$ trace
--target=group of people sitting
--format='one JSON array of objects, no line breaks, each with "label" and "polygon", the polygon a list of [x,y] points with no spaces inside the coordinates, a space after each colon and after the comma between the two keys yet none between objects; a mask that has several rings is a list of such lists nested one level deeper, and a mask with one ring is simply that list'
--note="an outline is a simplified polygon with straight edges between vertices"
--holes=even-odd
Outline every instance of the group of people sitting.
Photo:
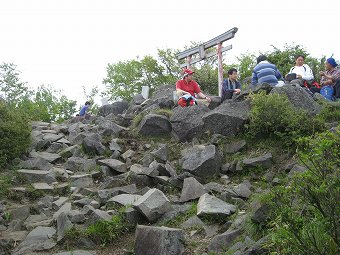
[{"label": "group of people sitting", "polygon": [[[328,58],[325,63],[325,71],[320,72],[321,79],[319,83],[315,82],[313,73],[310,67],[304,63],[305,58],[302,54],[295,57],[295,64],[284,78],[276,66],[268,61],[266,55],[260,55],[257,59],[257,64],[253,70],[251,82],[253,86],[264,83],[274,86],[282,86],[286,84],[290,84],[299,85],[307,89],[311,94],[320,93],[326,97],[327,99],[339,101],[340,99],[340,69],[337,69],[337,64],[334,58]],[[202,99],[211,102],[211,98],[202,93],[198,84],[193,79],[194,72],[189,69],[184,69],[182,79],[177,81],[176,86],[176,92],[179,98],[178,105],[184,107],[195,104],[197,99]],[[222,103],[225,99],[230,99],[241,92],[241,85],[237,78],[238,76],[237,71],[234,67],[227,71],[228,78],[223,80],[221,95],[221,99]],[[329,94],[328,95],[324,95],[324,91]]]}]

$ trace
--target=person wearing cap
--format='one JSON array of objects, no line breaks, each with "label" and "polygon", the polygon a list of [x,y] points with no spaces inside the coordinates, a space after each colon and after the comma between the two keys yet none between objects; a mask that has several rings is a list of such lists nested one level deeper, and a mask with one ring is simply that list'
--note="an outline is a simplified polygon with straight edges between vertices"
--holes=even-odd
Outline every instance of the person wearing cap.
[{"label": "person wearing cap", "polygon": [[200,88],[196,81],[193,80],[193,76],[194,72],[193,71],[189,69],[185,69],[183,72],[183,77],[182,79],[177,81],[176,84],[176,92],[179,98],[180,98],[178,102],[181,106],[186,106],[180,104],[180,101],[183,101],[182,98],[191,98],[195,99],[197,95],[198,98],[205,99],[209,104],[211,101],[211,99],[201,92]]},{"label": "person wearing cap", "polygon": [[[334,90],[334,96],[338,101],[340,97],[340,69],[336,68],[338,64],[336,63],[335,59],[331,57],[326,60],[325,65],[325,71],[320,72],[321,79],[320,82],[321,86],[325,86],[329,85],[333,86]],[[315,92],[319,92],[321,91],[317,91]]]},{"label": "person wearing cap", "polygon": [[267,83],[273,86],[277,86],[278,87],[284,85],[284,83],[281,79],[282,79],[282,76],[280,72],[275,65],[267,61],[267,57],[264,55],[260,55],[257,59],[257,64],[254,68],[253,70],[251,84],[254,86],[258,84]]}]

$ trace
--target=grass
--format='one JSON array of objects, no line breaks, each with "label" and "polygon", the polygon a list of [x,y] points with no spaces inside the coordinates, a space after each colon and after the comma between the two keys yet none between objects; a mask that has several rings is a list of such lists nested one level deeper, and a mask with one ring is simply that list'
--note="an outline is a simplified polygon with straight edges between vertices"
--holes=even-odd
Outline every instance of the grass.
[{"label": "grass", "polygon": [[190,209],[185,212],[180,214],[176,217],[165,222],[160,224],[169,227],[178,228],[183,223],[191,217],[196,215],[197,211],[197,202],[192,202]]},{"label": "grass", "polygon": [[66,245],[71,246],[75,245],[77,240],[81,237],[89,238],[96,244],[104,247],[116,241],[120,238],[125,234],[130,232],[134,227],[126,222],[125,218],[123,214],[124,208],[118,212],[120,213],[113,216],[110,221],[101,220],[91,225],[85,229],[82,229],[74,227],[67,232],[65,238],[67,241]]}]

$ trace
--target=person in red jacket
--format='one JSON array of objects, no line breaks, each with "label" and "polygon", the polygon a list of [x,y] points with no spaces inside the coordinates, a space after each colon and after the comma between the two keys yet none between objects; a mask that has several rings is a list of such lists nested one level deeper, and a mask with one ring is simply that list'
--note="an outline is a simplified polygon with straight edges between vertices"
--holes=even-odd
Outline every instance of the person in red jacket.
[{"label": "person in red jacket", "polygon": [[189,69],[185,69],[183,72],[183,77],[182,79],[177,81],[176,84],[176,92],[179,98],[178,103],[179,105],[183,107],[195,104],[196,99],[196,95],[198,98],[205,99],[209,104],[211,101],[211,99],[201,92],[201,91],[198,84],[193,80],[193,76],[194,72],[193,71]]}]

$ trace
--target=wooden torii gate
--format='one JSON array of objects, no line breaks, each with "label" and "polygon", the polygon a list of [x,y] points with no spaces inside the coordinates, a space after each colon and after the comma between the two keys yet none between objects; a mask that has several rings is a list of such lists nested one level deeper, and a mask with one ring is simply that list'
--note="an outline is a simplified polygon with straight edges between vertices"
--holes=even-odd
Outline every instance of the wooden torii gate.
[{"label": "wooden torii gate", "polygon": [[[176,55],[177,59],[180,60],[186,58],[186,63],[180,66],[183,67],[190,68],[191,64],[196,63],[205,59],[217,55],[218,57],[218,92],[221,97],[221,91],[223,79],[222,53],[228,50],[232,49],[232,44],[222,48],[222,43],[228,40],[233,38],[238,30],[238,28],[234,27],[228,31],[202,44],[193,48],[185,50],[186,51],[181,52]],[[217,52],[206,54],[206,50],[217,45]],[[199,54],[199,58],[192,59],[192,55]]]}]

